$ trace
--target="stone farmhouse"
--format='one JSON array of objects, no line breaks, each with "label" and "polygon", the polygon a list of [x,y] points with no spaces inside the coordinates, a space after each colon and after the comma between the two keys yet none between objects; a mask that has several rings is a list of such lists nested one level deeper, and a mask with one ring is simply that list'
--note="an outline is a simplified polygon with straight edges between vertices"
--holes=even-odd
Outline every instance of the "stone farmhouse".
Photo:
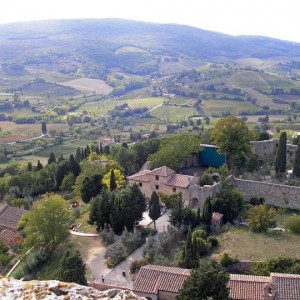
[{"label": "stone farmhouse", "polygon": [[[300,275],[290,274],[271,273],[270,276],[258,276],[234,274],[230,274],[229,286],[230,290],[230,297],[234,300],[300,300]],[[144,297],[149,300],[175,300],[184,282],[190,274],[191,270],[180,268],[151,265],[146,265],[141,268],[135,281],[133,290],[138,295]]]},{"label": "stone farmhouse", "polygon": [[184,201],[188,203],[190,198],[189,187],[198,183],[198,177],[193,176],[178,174],[173,170],[165,166],[151,170],[142,170],[139,172],[128,177],[127,177],[129,184],[138,184],[141,190],[144,194],[146,198],[150,199],[152,192],[154,191],[168,195],[177,194],[181,193]]}]

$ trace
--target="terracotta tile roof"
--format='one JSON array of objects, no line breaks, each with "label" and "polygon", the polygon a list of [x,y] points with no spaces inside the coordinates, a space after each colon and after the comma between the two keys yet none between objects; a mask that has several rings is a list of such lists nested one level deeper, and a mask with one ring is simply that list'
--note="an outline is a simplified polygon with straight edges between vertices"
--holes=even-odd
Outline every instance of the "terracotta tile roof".
[{"label": "terracotta tile roof", "polygon": [[237,274],[230,274],[230,279],[229,283],[230,291],[230,298],[238,300],[264,300],[264,290],[270,283],[270,277],[264,276],[241,275]]},{"label": "terracotta tile roof", "polygon": [[151,265],[146,265],[141,268],[134,284],[134,291],[153,294],[157,294],[159,290],[163,291],[167,291],[171,292],[178,293],[182,287],[184,282],[189,275],[191,270],[186,269],[170,267]]},{"label": "terracotta tile roof", "polygon": [[165,166],[161,166],[163,167],[158,168],[154,169],[148,174],[161,176],[165,177],[175,173],[175,171]]},{"label": "terracotta tile roof", "polygon": [[276,298],[276,300],[299,300],[300,298],[300,275],[294,274],[271,273],[271,280],[272,284],[274,284],[277,289]]},{"label": "terracotta tile roof", "polygon": [[166,183],[166,185],[168,185],[172,186],[185,188],[189,186],[193,179],[196,179],[193,176],[177,174],[174,174]]},{"label": "terracotta tile roof", "polygon": [[6,228],[9,229],[16,231],[19,220],[22,215],[28,211],[25,211],[25,210],[10,206],[6,204],[3,205],[5,206],[1,206],[0,209],[0,227]]},{"label": "terracotta tile roof", "polygon": [[145,182],[150,181],[150,179],[148,175],[151,171],[147,170],[142,170],[144,171],[141,171],[132,175],[127,177],[127,179],[132,180],[141,181]]},{"label": "terracotta tile roof", "polygon": [[212,215],[212,221],[219,221],[223,218],[223,214],[217,212],[213,212]]},{"label": "terracotta tile roof", "polygon": [[7,229],[3,230],[0,234],[0,240],[2,241],[8,246],[13,243],[16,239],[18,235],[19,234],[15,232]]}]

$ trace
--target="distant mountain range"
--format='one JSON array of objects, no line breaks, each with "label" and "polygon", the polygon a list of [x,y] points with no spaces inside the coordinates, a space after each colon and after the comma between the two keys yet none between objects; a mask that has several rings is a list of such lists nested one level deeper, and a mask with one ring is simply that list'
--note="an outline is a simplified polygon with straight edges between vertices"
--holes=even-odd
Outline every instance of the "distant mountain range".
[{"label": "distant mountain range", "polygon": [[300,56],[300,44],[265,37],[253,36],[232,36],[191,27],[171,24],[167,25],[117,19],[88,19],[84,20],[62,20],[40,21],[0,25],[0,63],[5,64],[19,64],[26,67],[32,66],[73,75],[78,69],[92,77],[105,77],[113,68],[129,74],[146,75],[157,72],[162,61],[179,61],[189,65],[195,65],[200,61],[218,61],[228,62],[247,57],[267,59],[282,58],[291,60]]}]

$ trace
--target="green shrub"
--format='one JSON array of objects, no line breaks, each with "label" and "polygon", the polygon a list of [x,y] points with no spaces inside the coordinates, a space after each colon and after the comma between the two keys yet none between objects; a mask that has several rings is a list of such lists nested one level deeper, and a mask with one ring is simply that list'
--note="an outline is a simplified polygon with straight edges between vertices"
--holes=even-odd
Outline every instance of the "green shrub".
[{"label": "green shrub", "polygon": [[236,263],[240,261],[236,258],[231,257],[228,253],[223,253],[223,254],[220,260],[220,264],[224,267],[227,268],[227,267]]},{"label": "green shrub", "polygon": [[300,216],[292,216],[288,218],[286,222],[285,227],[293,233],[298,234],[300,234]]},{"label": "green shrub", "polygon": [[214,248],[218,246],[219,244],[219,243],[218,239],[214,237],[210,237],[208,240],[208,244],[209,242],[211,244],[211,248]]},{"label": "green shrub", "polygon": [[131,262],[130,269],[130,273],[133,274],[140,270],[141,267],[148,264],[148,261],[146,259],[142,259],[140,260],[135,260]]},{"label": "green shrub", "polygon": [[99,234],[100,238],[105,245],[109,245],[113,244],[115,240],[115,236],[114,232],[111,227],[112,226],[105,226],[105,228],[99,232]]},{"label": "green shrub", "polygon": [[200,186],[208,185],[212,185],[213,183],[213,179],[211,175],[211,174],[205,172],[201,177],[199,182],[200,184]]},{"label": "green shrub", "polygon": [[126,251],[124,246],[121,242],[117,242],[115,243],[106,249],[104,256],[105,259],[107,259],[107,267],[112,268],[118,264],[125,259],[126,259]]}]

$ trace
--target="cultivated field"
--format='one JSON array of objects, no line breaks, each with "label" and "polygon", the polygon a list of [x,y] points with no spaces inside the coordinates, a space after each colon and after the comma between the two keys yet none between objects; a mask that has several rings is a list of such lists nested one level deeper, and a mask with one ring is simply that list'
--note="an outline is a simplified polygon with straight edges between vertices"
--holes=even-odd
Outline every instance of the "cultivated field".
[{"label": "cultivated field", "polygon": [[238,114],[242,112],[252,112],[258,109],[252,104],[252,103],[244,101],[244,102],[231,101],[225,100],[205,100],[204,102],[203,100],[201,107],[204,113],[205,114],[209,115],[214,114],[222,114],[222,112],[228,111],[233,114]]},{"label": "cultivated field", "polygon": [[197,114],[197,112],[194,108],[190,107],[171,106],[169,105],[161,105],[161,106],[151,112],[151,115],[159,119],[164,120],[168,120],[172,122],[174,122],[178,120],[184,120],[193,115]]},{"label": "cultivated field", "polygon": [[65,86],[73,88],[83,92],[95,92],[101,94],[107,95],[111,92],[113,88],[108,85],[102,80],[87,78],[78,78],[80,79],[75,79],[73,80],[60,83],[58,84]]}]

